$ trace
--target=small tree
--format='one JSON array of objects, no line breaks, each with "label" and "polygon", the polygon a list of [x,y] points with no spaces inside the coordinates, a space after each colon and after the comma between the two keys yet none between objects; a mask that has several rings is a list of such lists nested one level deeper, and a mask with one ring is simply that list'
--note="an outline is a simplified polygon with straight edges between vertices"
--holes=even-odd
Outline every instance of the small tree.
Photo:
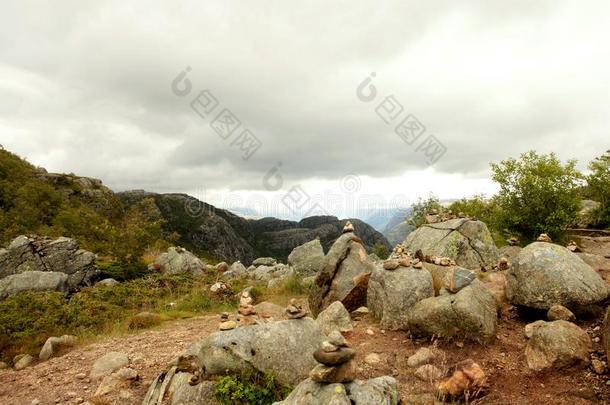
[{"label": "small tree", "polygon": [[589,169],[591,172],[587,177],[588,190],[592,198],[600,203],[600,207],[595,214],[598,225],[606,226],[606,227],[610,225],[610,150],[607,151],[601,156],[590,162]]},{"label": "small tree", "polygon": [[575,169],[576,161],[571,159],[564,166],[554,153],[547,155],[538,155],[534,150],[521,155],[519,160],[511,158],[503,161],[498,164],[492,163],[492,179],[500,185],[500,191],[498,195],[498,202],[501,209],[500,214],[501,223],[509,229],[521,233],[524,237],[533,238],[542,233],[547,233],[556,238],[562,235],[566,227],[576,219],[580,206],[579,188],[581,184],[582,175]]},{"label": "small tree", "polygon": [[431,194],[426,200],[420,198],[417,203],[412,205],[412,212],[407,222],[417,228],[426,223],[425,217],[432,209],[436,209],[440,213],[442,210],[442,206],[441,206],[438,198]]}]

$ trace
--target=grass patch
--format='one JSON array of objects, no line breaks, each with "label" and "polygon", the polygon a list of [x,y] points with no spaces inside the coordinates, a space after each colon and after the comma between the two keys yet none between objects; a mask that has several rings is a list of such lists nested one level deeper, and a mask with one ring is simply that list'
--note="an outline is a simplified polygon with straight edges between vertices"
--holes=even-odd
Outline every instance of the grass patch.
[{"label": "grass patch", "polygon": [[[214,311],[235,310],[238,301],[237,294],[242,288],[241,282],[229,283],[229,291],[221,295],[211,293],[208,286],[216,280],[211,275],[198,277],[187,275],[152,275],[147,277],[129,281],[113,286],[96,286],[84,289],[68,298],[58,292],[23,292],[0,302],[0,358],[8,362],[15,354],[26,353],[36,355],[48,337],[69,334],[84,338],[100,335],[110,335],[153,326],[166,319],[185,318],[199,314]],[[151,312],[160,316],[141,320],[134,316],[142,312]]]}]

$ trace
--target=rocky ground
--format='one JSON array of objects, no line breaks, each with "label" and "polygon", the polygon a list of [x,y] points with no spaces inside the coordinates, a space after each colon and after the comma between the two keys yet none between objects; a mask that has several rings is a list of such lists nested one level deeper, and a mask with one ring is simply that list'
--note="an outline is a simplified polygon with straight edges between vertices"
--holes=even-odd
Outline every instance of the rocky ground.
[{"label": "rocky ground", "polygon": [[[110,338],[74,349],[60,356],[21,371],[6,370],[0,371],[0,404],[30,405],[36,399],[42,404],[78,404],[91,397],[98,384],[89,380],[89,373],[95,360],[110,351],[120,351],[129,356],[141,379],[123,392],[120,404],[140,404],[152,379],[193,341],[200,339],[215,331],[218,324],[218,316],[206,316],[166,323],[160,328],[126,336]],[[525,363],[524,350],[526,343],[523,330],[526,323],[509,315],[499,323],[497,339],[492,343],[484,346],[456,341],[439,343],[438,347],[446,353],[445,364],[449,365],[471,357],[485,369],[490,381],[487,395],[472,402],[479,404],[575,404],[610,403],[609,375],[599,376],[589,370],[568,370],[540,374],[529,371]],[[412,341],[405,332],[383,331],[371,315],[354,322],[354,331],[344,334],[357,351],[358,377],[363,379],[391,374],[398,380],[402,398],[411,400],[415,404],[431,404],[433,386],[416,378],[413,370],[406,365],[407,359],[421,347],[430,346],[430,341]],[[583,325],[592,337],[598,336],[597,323]],[[601,351],[601,343],[595,343],[594,349]]]}]

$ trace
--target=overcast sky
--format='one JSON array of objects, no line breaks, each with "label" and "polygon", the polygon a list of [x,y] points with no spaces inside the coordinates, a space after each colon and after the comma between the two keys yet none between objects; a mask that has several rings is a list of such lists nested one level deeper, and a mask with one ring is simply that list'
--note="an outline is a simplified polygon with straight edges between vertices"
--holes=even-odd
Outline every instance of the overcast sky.
[{"label": "overcast sky", "polygon": [[[530,149],[557,153],[562,159],[577,158],[582,166],[607,149],[610,131],[610,30],[608,1],[425,1],[194,1],[190,2],[122,1],[70,1],[36,2],[2,1],[0,26],[0,144],[50,171],[69,172],[99,178],[114,190],[141,189],[162,192],[186,192],[221,206],[254,206],[268,214],[269,207],[298,192],[308,201],[296,213],[275,215],[291,217],[308,214],[318,201],[324,212],[350,216],[361,200],[374,199],[381,205],[399,205],[432,192],[445,199],[495,191],[489,179],[489,162],[516,156]],[[394,131],[408,114],[416,118],[426,130],[409,144]],[[231,134],[218,134],[210,124],[227,108],[241,124]],[[260,146],[247,160],[239,146],[245,129],[260,141]],[[204,89],[217,100],[204,106],[213,110],[201,117],[190,107]],[[424,149],[434,138],[446,152],[430,165]],[[189,86],[180,80],[172,91],[172,81],[188,67]],[[358,92],[358,86],[373,73],[372,81]]]}]

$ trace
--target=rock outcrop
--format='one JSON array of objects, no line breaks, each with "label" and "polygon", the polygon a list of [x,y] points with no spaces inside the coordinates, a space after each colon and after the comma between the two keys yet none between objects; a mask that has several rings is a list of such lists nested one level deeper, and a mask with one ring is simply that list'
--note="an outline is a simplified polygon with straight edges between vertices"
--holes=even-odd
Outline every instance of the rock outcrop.
[{"label": "rock outcrop", "polygon": [[381,321],[381,327],[389,329],[408,329],[408,311],[418,302],[427,298],[434,297],[434,290],[432,277],[429,271],[425,269],[416,269],[412,267],[399,267],[393,270],[389,271],[380,266],[376,266],[370,278],[367,294],[367,306],[374,316]]},{"label": "rock outcrop", "polygon": [[589,362],[589,355],[592,345],[591,341],[586,332],[574,324],[563,320],[549,322],[536,322],[531,332],[531,336],[528,342],[525,352],[527,363],[530,369],[538,371],[550,369],[560,369],[575,366],[586,366]]},{"label": "rock outcrop", "polygon": [[294,248],[288,257],[288,262],[294,269],[297,274],[304,277],[311,276],[315,276],[322,268],[324,261],[324,251],[319,239],[315,239]]},{"label": "rock outcrop", "polygon": [[576,255],[564,247],[546,242],[534,242],[523,249],[514,260],[512,265],[506,274],[507,282],[507,296],[512,304],[533,308],[547,310],[556,304],[572,309],[601,302],[608,296],[608,287],[605,281],[588,265]]},{"label": "rock outcrop", "polygon": [[341,235],[333,245],[326,256],[323,267],[310,289],[309,298],[309,305],[313,315],[317,316],[322,310],[335,301],[341,301],[348,311],[352,311],[366,304],[366,293],[370,275],[374,269],[374,265],[369,259],[361,240],[352,232],[348,232]]},{"label": "rock outcrop", "polygon": [[409,310],[408,321],[409,329],[414,336],[432,336],[451,337],[455,336],[479,342],[485,341],[495,337],[497,316],[495,299],[485,286],[480,281],[476,280],[455,294],[449,294],[424,299],[418,302]]},{"label": "rock outcrop", "polygon": [[470,269],[491,268],[498,260],[499,254],[488,228],[483,222],[464,218],[459,218],[437,223],[426,224],[409,234],[405,241],[406,248],[411,252],[422,251],[424,255],[447,257],[455,261],[457,265]]},{"label": "rock outcrop", "polygon": [[155,260],[154,265],[161,273],[170,275],[179,274],[185,274],[200,275],[204,274],[205,266],[203,262],[196,256],[184,248],[178,247],[170,247],[167,252],[160,254]]},{"label": "rock outcrop", "polygon": [[313,319],[306,317],[301,319],[289,320],[238,328],[229,331],[215,332],[198,344],[199,350],[198,354],[205,376],[223,375],[227,373],[238,374],[245,372],[261,372],[275,375],[280,382],[286,384],[296,384],[306,378],[310,369],[316,364],[312,354],[320,345],[325,338],[319,326]]},{"label": "rock outcrop", "polygon": [[46,290],[67,291],[73,291],[84,285],[91,285],[98,273],[95,263],[95,254],[81,249],[74,239],[62,237],[54,240],[46,237],[35,237],[19,236],[11,242],[6,249],[0,249],[0,298],[26,290],[33,290],[42,291]]}]

